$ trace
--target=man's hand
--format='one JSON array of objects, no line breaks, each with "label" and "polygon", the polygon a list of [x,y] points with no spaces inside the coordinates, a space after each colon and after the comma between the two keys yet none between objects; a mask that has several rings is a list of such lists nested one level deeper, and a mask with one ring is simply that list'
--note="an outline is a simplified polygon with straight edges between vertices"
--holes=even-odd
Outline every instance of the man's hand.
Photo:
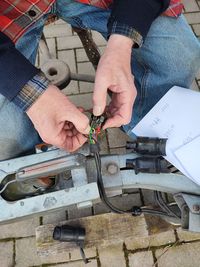
[{"label": "man's hand", "polygon": [[50,85],[47,89],[28,110],[27,114],[33,123],[40,136],[45,143],[51,144],[71,152],[76,150],[80,147],[85,143],[87,139],[84,135],[89,133],[90,128],[89,124],[89,120],[75,105],[71,103],[68,99],[56,86]]},{"label": "man's hand", "polygon": [[131,119],[132,111],[133,104],[137,93],[135,87],[130,65],[132,45],[133,45],[132,40],[129,38],[124,36],[113,34],[110,38],[106,49],[103,55],[100,60],[97,71],[95,80],[95,84],[93,98],[93,112],[96,116],[100,115],[104,112],[106,104],[107,92],[108,88],[112,93],[112,99],[109,105],[108,110],[111,117],[107,120],[103,128],[105,129],[111,127],[119,127],[129,123]]}]

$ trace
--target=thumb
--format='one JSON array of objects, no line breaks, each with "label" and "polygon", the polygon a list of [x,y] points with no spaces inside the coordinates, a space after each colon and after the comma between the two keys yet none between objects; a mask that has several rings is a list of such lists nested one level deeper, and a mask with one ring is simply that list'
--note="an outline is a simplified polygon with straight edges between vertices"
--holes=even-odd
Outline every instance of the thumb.
[{"label": "thumb", "polygon": [[85,134],[89,134],[90,129],[89,120],[87,116],[82,113],[79,109],[75,108],[74,109],[71,114],[67,114],[70,115],[68,119],[68,121],[72,122],[75,127],[80,133]]},{"label": "thumb", "polygon": [[96,117],[97,116],[101,115],[104,111],[106,106],[107,92],[107,84],[103,83],[101,79],[97,79],[95,82],[94,90],[93,95],[93,113]]}]

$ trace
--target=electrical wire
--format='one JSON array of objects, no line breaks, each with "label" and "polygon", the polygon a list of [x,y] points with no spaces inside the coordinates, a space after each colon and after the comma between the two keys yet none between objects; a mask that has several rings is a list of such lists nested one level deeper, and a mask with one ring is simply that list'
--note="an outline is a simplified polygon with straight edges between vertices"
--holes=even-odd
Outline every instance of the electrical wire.
[{"label": "electrical wire", "polygon": [[[97,172],[97,182],[100,193],[100,196],[103,202],[111,211],[115,213],[124,214],[124,213],[129,214],[136,215],[133,210],[122,210],[116,207],[109,201],[105,192],[105,188],[104,188],[102,176],[101,171],[101,161],[100,156],[98,152],[97,151],[94,155]],[[151,209],[144,207],[138,207],[141,211],[141,213],[145,213],[146,214],[160,216],[173,217],[175,216],[170,213],[169,213],[157,210]]]},{"label": "electrical wire", "polygon": [[181,218],[167,205],[167,204],[164,200],[161,192],[158,191],[154,191],[154,195],[155,199],[159,206],[169,214],[170,214],[175,217],[179,219]]},{"label": "electrical wire", "polygon": [[0,191],[0,195],[7,187],[7,186],[11,184],[16,182],[16,180],[12,180],[8,182],[7,182]]}]

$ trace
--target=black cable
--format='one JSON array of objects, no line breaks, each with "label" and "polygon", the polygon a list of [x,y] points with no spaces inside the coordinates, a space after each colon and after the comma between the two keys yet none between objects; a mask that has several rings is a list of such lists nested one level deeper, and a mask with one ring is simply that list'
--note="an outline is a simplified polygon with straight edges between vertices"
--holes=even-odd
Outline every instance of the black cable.
[{"label": "black cable", "polygon": [[95,152],[94,155],[97,172],[97,182],[100,194],[101,199],[103,202],[112,212],[122,214],[127,213],[125,214],[140,215],[143,211],[143,213],[151,215],[162,216],[175,217],[165,212],[151,209],[143,207],[136,207],[137,209],[130,211],[132,210],[122,210],[116,207],[109,201],[105,192],[101,171],[101,161],[100,157],[99,152]]},{"label": "black cable", "polygon": [[159,206],[169,214],[173,215],[172,216],[177,218],[180,219],[180,218],[167,204],[164,200],[161,192],[157,191],[154,191],[154,195],[155,199]]}]

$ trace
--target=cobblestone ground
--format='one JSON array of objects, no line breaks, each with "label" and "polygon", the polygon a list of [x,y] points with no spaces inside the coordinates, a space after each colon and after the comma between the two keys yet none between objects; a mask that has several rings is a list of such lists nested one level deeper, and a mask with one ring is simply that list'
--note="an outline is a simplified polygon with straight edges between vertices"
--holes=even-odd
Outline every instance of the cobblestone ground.
[{"label": "cobblestone ground", "polygon": [[[148,237],[142,238],[133,238],[119,245],[97,250],[95,249],[86,250],[86,256],[90,258],[91,262],[86,266],[91,267],[119,267],[148,267],[152,266],[161,267],[200,267],[200,234],[195,234],[184,232],[179,229],[177,230],[172,230]],[[42,217],[38,217],[9,225],[0,226],[0,266],[3,267],[45,267],[49,266],[54,267],[79,267],[84,266],[78,251],[49,257],[38,257],[36,253],[35,238],[35,228],[42,224],[57,222],[78,216],[72,212],[62,211],[53,213]],[[66,61],[69,65],[72,72],[76,72],[88,74],[95,74],[90,62],[89,62],[79,39],[63,21],[60,20],[55,23],[50,25],[45,28],[45,34],[52,56]],[[91,108],[91,99],[92,85],[88,83],[76,82],[74,81],[64,90],[76,104],[87,108]],[[107,138],[103,143],[104,151],[112,153],[123,152],[127,137],[117,129],[110,129],[107,133]],[[185,15],[195,34],[200,37],[200,0],[185,0]],[[141,200],[141,192],[134,190],[131,194],[131,199],[134,195],[135,203],[140,205],[141,201],[148,202],[151,201],[151,195],[144,190]],[[94,32],[93,36],[101,52],[105,49],[105,41],[99,34]],[[200,90],[200,72],[192,85],[196,90]],[[36,64],[41,65],[43,61],[42,55],[39,53]],[[102,212],[102,207],[96,205],[95,210],[97,213]],[[87,209],[82,216],[90,215],[91,211]]]}]

